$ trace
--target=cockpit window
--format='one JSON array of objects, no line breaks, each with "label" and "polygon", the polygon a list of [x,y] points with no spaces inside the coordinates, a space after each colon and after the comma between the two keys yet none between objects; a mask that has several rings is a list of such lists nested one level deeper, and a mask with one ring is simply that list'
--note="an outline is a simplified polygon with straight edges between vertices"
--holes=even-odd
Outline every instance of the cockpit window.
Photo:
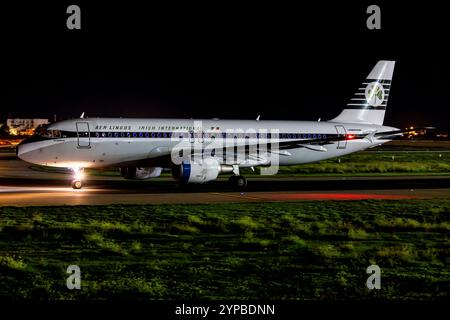
[{"label": "cockpit window", "polygon": [[61,132],[58,130],[52,130],[53,132],[53,137],[56,138],[61,138]]},{"label": "cockpit window", "polygon": [[61,132],[58,130],[49,130],[45,127],[41,127],[36,129],[35,133],[40,136],[48,138],[60,138],[61,136]]}]

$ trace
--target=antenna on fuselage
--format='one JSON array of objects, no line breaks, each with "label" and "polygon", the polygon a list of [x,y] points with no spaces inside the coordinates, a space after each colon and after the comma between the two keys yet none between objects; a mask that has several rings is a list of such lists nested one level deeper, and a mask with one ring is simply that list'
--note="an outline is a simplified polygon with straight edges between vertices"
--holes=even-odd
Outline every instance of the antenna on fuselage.
[{"label": "antenna on fuselage", "polygon": [[260,119],[260,115],[258,115],[256,119],[256,121],[259,121]]},{"label": "antenna on fuselage", "polygon": [[85,112],[83,112],[80,117],[82,120],[84,118]]}]

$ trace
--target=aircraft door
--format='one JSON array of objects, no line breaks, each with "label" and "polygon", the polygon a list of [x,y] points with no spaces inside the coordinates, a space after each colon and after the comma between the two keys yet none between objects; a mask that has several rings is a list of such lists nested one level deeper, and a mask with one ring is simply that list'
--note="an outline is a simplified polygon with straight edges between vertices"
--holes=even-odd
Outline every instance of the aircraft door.
[{"label": "aircraft door", "polygon": [[[336,125],[335,127],[339,138],[344,137],[345,137],[346,133],[346,130],[344,126],[342,125]],[[342,141],[338,141],[337,148],[338,149],[345,149],[347,145],[347,140],[340,140]]]},{"label": "aircraft door", "polygon": [[90,131],[88,122],[77,122],[76,125],[77,130],[78,148],[90,148]]}]

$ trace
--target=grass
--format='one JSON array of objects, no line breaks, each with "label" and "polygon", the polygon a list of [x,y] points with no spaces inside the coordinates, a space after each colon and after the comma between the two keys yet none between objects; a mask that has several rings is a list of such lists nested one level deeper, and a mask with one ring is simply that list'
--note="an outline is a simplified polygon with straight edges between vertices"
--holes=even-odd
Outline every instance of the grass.
[{"label": "grass", "polygon": [[18,259],[10,256],[4,256],[0,257],[0,265],[7,268],[14,270],[25,270],[26,268],[26,264],[24,263],[22,259]]},{"label": "grass", "polygon": [[340,175],[344,174],[349,175],[386,174],[390,175],[395,174],[428,174],[432,173],[437,174],[446,174],[450,173],[450,152],[406,152],[368,151],[351,154],[343,157],[321,161],[319,162],[293,166],[282,166],[278,173],[282,175]]},{"label": "grass", "polygon": [[[0,207],[0,297],[20,299],[221,299],[342,300],[353,299],[448,300],[450,296],[450,240],[450,200],[436,200],[290,202],[195,205],[139,205],[36,207]],[[366,268],[373,263],[379,265],[382,271],[382,289],[375,291],[368,290],[365,285],[367,279]],[[82,290],[72,292],[66,288],[67,265],[80,265],[82,276]]]}]

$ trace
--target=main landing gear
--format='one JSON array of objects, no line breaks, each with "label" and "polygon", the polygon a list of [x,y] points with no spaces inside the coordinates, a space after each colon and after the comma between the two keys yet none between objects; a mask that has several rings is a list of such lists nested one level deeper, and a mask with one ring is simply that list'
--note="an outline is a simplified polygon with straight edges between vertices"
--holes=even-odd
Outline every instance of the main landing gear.
[{"label": "main landing gear", "polygon": [[84,176],[83,172],[83,168],[73,168],[74,175],[73,176],[72,184],[71,184],[73,189],[81,189],[83,185],[83,181],[82,181]]},{"label": "main landing gear", "polygon": [[240,175],[239,170],[239,166],[237,165],[233,165],[233,173],[234,175],[229,178],[229,182],[232,187],[237,188],[240,190],[242,190],[246,188],[247,184],[247,180],[244,176]]},{"label": "main landing gear", "polygon": [[244,176],[238,175],[234,175],[230,177],[229,180],[230,185],[234,187],[242,190],[246,188],[247,184],[247,180]]}]

